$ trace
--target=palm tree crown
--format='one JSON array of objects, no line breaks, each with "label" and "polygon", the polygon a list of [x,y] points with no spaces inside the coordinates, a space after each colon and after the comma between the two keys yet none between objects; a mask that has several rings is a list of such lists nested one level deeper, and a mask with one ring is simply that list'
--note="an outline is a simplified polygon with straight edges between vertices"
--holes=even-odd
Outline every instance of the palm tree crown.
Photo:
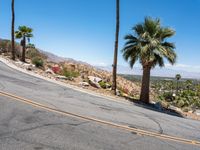
[{"label": "palm tree crown", "polygon": [[24,37],[26,38],[30,38],[33,37],[32,31],[34,31],[30,28],[25,26],[19,26],[18,31],[15,32],[15,34],[16,38],[20,39]]},{"label": "palm tree crown", "polygon": [[133,66],[138,59],[143,66],[149,65],[151,68],[156,66],[157,64],[161,67],[165,66],[164,65],[164,61],[163,58],[165,58],[172,64],[174,64],[176,60],[176,55],[174,51],[175,47],[176,46],[172,43],[166,41],[166,38],[168,38],[174,35],[175,31],[169,28],[165,27],[161,27],[160,20],[158,19],[153,20],[152,18],[148,17],[146,17],[144,23],[140,24],[138,24],[132,28],[135,34],[134,35],[130,34],[124,37],[126,41],[125,46],[123,50],[122,49],[123,55],[126,61],[129,61],[131,67],[134,67]]},{"label": "palm tree crown", "polygon": [[26,40],[28,37],[28,42],[29,42],[31,37],[33,37],[32,31],[34,31],[30,28],[25,26],[19,26],[18,31],[15,32],[15,37],[18,39],[23,39],[21,40],[21,44],[23,47],[22,56],[21,60],[24,62],[25,62],[25,58],[26,44]]},{"label": "palm tree crown", "polygon": [[172,64],[174,64],[176,60],[175,45],[172,43],[166,41],[166,39],[174,35],[175,31],[170,28],[166,27],[162,27],[159,19],[153,19],[149,17],[146,17],[143,23],[138,24],[132,28],[133,32],[133,34],[126,35],[125,38],[126,42],[124,47],[122,51],[124,59],[129,62],[131,68],[132,68],[136,61],[139,60],[143,67],[143,73],[142,86],[140,98],[143,102],[149,103],[149,90],[150,74],[150,70],[156,66],[157,65],[158,65],[163,68],[164,64],[164,58],[165,58]]},{"label": "palm tree crown", "polygon": [[181,79],[181,75],[180,74],[176,74],[175,78],[177,79],[175,80],[180,80]]}]

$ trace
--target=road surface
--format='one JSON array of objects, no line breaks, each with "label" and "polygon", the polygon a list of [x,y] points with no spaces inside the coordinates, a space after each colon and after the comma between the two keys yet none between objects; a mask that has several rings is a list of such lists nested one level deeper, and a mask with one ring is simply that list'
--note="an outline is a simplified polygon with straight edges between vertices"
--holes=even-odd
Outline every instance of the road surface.
[{"label": "road surface", "polygon": [[[48,149],[63,150],[130,150],[147,150],[151,149],[156,150],[179,150],[177,149],[186,150],[191,149],[200,150],[200,144],[196,144],[200,139],[200,122],[183,118],[173,116],[136,106],[133,104],[116,102],[103,98],[84,93],[31,76],[20,72],[10,68],[4,64],[0,62],[0,91],[8,93],[23,99],[30,100],[46,107],[40,107],[27,102],[20,101],[16,98],[4,95],[0,93],[0,149],[3,150],[44,150]],[[57,112],[52,110],[57,110],[61,112],[69,112],[80,117]],[[151,134],[140,134],[139,129]],[[170,136],[167,138],[162,138],[163,135]],[[131,128],[127,131],[124,127]],[[155,136],[154,134],[162,135],[160,136]],[[85,116],[86,119],[80,118]],[[184,141],[189,139],[189,142]]]}]

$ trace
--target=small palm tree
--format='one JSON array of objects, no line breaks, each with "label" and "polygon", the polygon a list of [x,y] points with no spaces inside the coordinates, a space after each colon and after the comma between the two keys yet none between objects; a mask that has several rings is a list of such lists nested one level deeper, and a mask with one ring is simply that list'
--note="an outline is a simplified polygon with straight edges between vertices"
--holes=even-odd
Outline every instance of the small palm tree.
[{"label": "small palm tree", "polygon": [[133,34],[126,35],[125,38],[126,42],[124,47],[122,51],[124,59],[129,62],[131,69],[137,60],[142,64],[143,70],[142,84],[141,89],[140,100],[146,103],[149,103],[149,91],[150,77],[150,73],[151,69],[158,65],[161,67],[165,66],[164,65],[164,58],[165,58],[172,64],[174,64],[176,60],[175,45],[172,43],[166,41],[166,39],[174,35],[175,31],[167,27],[162,27],[159,19],[155,19],[155,20],[149,17],[146,17],[144,23],[137,24],[137,25],[132,28],[133,30]]},{"label": "small palm tree", "polygon": [[22,56],[21,61],[25,62],[26,45],[26,41],[28,38],[28,43],[31,37],[33,37],[32,31],[34,31],[30,28],[25,26],[19,26],[18,31],[15,32],[15,36],[17,39],[21,39],[21,44],[23,48],[22,52]]},{"label": "small palm tree", "polygon": [[12,59],[15,60],[15,34],[14,36],[15,32],[14,30],[16,29],[14,29],[15,23],[15,14],[14,5],[15,1],[13,0],[12,1],[11,5],[12,11],[12,21],[11,25],[12,23],[11,28],[11,43],[12,55]]},{"label": "small palm tree", "polygon": [[181,75],[180,74],[176,74],[175,78],[176,78],[177,81],[176,94],[178,94],[179,86],[179,80],[181,79]]}]

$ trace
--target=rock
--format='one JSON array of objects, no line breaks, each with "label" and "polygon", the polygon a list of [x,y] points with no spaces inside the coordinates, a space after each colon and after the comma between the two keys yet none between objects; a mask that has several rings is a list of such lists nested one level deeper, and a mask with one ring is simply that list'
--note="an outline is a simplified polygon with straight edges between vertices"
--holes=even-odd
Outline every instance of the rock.
[{"label": "rock", "polygon": [[99,84],[100,81],[102,81],[102,79],[97,77],[92,76],[88,76],[89,82],[90,85],[96,88],[101,88],[101,86]]},{"label": "rock", "polygon": [[14,63],[17,64],[22,65],[24,63],[20,61],[18,61]]},{"label": "rock", "polygon": [[182,112],[180,108],[179,108],[171,105],[167,108],[173,110],[177,112]]},{"label": "rock", "polygon": [[154,101],[149,102],[154,105],[157,103]]},{"label": "rock", "polygon": [[120,90],[116,89],[116,95],[118,96],[122,95],[121,94]]},{"label": "rock", "polygon": [[29,64],[24,63],[23,66],[24,66],[26,70],[32,71],[34,69],[35,65]]},{"label": "rock", "polygon": [[88,76],[88,79],[94,82],[98,83],[102,81],[102,79],[98,77],[90,76]]},{"label": "rock", "polygon": [[55,77],[58,79],[64,80],[68,80],[68,78],[64,76],[59,76],[61,75]]},{"label": "rock", "polygon": [[54,74],[54,72],[50,69],[48,68],[45,72],[48,74]]},{"label": "rock", "polygon": [[197,111],[196,109],[194,113],[198,116],[200,116],[200,110],[197,109]]},{"label": "rock", "polygon": [[89,80],[89,84],[94,87],[97,88],[101,88],[101,85],[100,87],[99,83],[91,81],[92,80]]},{"label": "rock", "polygon": [[85,82],[80,82],[79,84],[84,87],[89,86],[89,83]]}]

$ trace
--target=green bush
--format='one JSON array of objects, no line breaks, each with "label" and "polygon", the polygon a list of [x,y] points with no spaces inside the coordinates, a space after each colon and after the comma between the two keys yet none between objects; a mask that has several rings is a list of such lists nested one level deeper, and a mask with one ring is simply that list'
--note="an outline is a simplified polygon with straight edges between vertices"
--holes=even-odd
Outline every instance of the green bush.
[{"label": "green bush", "polygon": [[99,84],[101,87],[101,88],[106,89],[107,85],[106,87],[106,82],[102,81],[100,81]]},{"label": "green bush", "polygon": [[37,67],[43,67],[44,66],[44,62],[42,58],[40,57],[33,57],[32,59],[32,63]]},{"label": "green bush", "polygon": [[74,77],[75,78],[79,76],[79,72],[73,71],[69,71],[65,69],[62,71],[62,75],[66,76],[64,77],[70,78]]}]

